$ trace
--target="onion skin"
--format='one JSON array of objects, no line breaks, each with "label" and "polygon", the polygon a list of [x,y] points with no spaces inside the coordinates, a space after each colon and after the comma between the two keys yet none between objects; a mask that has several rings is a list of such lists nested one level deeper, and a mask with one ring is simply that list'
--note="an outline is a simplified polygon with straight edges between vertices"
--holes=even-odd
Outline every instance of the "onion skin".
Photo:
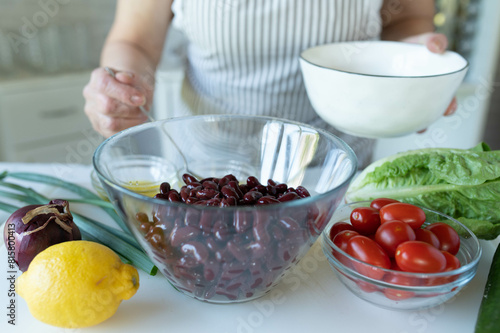
[{"label": "onion skin", "polygon": [[[47,205],[30,205],[19,209],[10,216],[5,223],[4,232],[4,239],[8,252],[13,252],[15,261],[22,273],[27,270],[30,263],[36,255],[52,245],[66,241],[81,240],[81,232],[73,221],[68,202],[63,200],[53,200]],[[39,214],[35,216],[27,223],[23,223],[23,219],[29,211],[43,206],[56,208],[59,213]],[[63,227],[58,223],[64,223]],[[54,221],[57,217],[58,222]]]}]

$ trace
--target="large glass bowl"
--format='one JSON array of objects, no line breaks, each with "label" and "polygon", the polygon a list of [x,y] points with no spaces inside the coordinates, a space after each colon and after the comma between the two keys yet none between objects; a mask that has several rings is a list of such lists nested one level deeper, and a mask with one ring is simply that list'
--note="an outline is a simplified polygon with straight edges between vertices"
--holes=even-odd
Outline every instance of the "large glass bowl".
[{"label": "large glass bowl", "polygon": [[[418,310],[436,306],[449,300],[462,290],[475,276],[482,251],[478,240],[472,231],[455,219],[442,213],[422,207],[426,215],[426,225],[438,222],[443,222],[453,227],[458,233],[460,237],[460,248],[456,256],[462,265],[458,269],[437,273],[417,273],[386,269],[365,264],[344,252],[329,239],[330,230],[335,222],[345,222],[350,223],[350,215],[353,209],[360,207],[370,207],[370,201],[361,201],[343,205],[337,209],[328,225],[323,231],[322,240],[322,249],[339,280],[354,294],[362,299],[380,307],[393,310]],[[380,274],[380,280],[367,276],[359,272],[375,270]]]},{"label": "large glass bowl", "polygon": [[[251,300],[263,295],[275,285],[288,269],[300,260],[321,233],[339,204],[357,168],[357,159],[352,150],[341,140],[328,132],[299,123],[268,117],[211,115],[177,118],[145,124],[121,132],[102,143],[95,152],[94,168],[111,202],[145,251],[167,279],[181,291],[199,300],[223,303]],[[212,207],[173,202],[148,196],[143,188],[158,192],[161,182],[169,182],[171,187],[179,189],[183,184],[180,179],[186,169],[180,151],[184,154],[189,170],[203,177],[222,177],[230,173],[244,184],[249,176],[254,176],[266,186],[268,179],[296,188],[303,185],[310,193],[311,197],[270,205],[224,207]]]}]

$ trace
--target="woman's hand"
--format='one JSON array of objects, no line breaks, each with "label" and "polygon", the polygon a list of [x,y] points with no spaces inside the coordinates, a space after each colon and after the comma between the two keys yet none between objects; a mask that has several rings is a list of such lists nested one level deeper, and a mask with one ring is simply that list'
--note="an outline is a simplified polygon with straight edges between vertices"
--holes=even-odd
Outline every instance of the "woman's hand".
[{"label": "woman's hand", "polygon": [[97,68],[92,73],[90,81],[84,89],[83,94],[86,101],[84,110],[95,130],[105,137],[108,137],[122,130],[142,123],[146,121],[147,117],[140,111],[139,106],[144,106],[148,110],[152,96],[153,88],[149,86],[142,80],[132,73],[117,71],[114,78],[103,68]]},{"label": "woman's hand", "polygon": [[[446,35],[439,33],[429,32],[418,35],[409,37],[402,40],[404,42],[423,44],[432,52],[437,53],[441,53],[445,52],[448,46],[448,41]],[[445,116],[452,115],[457,109],[458,105],[455,97],[454,97],[447,108],[444,114]]]}]

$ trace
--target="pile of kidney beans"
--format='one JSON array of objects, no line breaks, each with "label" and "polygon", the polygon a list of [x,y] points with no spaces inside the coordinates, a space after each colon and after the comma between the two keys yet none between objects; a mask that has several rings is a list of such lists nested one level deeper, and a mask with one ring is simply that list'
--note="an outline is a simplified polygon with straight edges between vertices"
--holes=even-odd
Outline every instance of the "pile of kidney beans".
[{"label": "pile of kidney beans", "polygon": [[170,184],[163,183],[156,197],[173,202],[182,202],[188,205],[158,205],[154,208],[151,220],[146,213],[140,212],[136,216],[141,231],[154,250],[153,254],[164,274],[179,288],[192,294],[197,298],[212,301],[243,300],[258,296],[267,290],[291,265],[303,251],[308,249],[313,238],[326,222],[326,216],[314,205],[304,207],[286,206],[280,209],[278,205],[270,209],[230,209],[224,208],[200,209],[199,205],[219,207],[240,206],[255,207],[299,199],[310,196],[309,192],[303,187],[292,188],[269,179],[266,185],[261,184],[256,177],[248,177],[247,182],[242,184],[232,175],[227,175],[221,178],[206,178],[199,181],[191,175],[186,174],[182,177],[185,184],[179,191],[171,188]]}]

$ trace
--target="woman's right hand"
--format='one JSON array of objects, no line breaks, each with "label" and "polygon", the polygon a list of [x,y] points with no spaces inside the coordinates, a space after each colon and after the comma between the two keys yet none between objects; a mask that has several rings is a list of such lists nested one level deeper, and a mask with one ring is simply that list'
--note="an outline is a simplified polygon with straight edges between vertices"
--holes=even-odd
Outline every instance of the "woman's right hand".
[{"label": "woman's right hand", "polygon": [[92,72],[90,81],[84,88],[83,93],[85,100],[85,112],[95,130],[105,137],[108,137],[122,130],[145,122],[148,118],[140,111],[139,106],[143,106],[148,110],[153,94],[153,88],[149,85],[137,75],[129,72],[115,71],[115,77],[113,77],[103,68],[97,68]]}]

